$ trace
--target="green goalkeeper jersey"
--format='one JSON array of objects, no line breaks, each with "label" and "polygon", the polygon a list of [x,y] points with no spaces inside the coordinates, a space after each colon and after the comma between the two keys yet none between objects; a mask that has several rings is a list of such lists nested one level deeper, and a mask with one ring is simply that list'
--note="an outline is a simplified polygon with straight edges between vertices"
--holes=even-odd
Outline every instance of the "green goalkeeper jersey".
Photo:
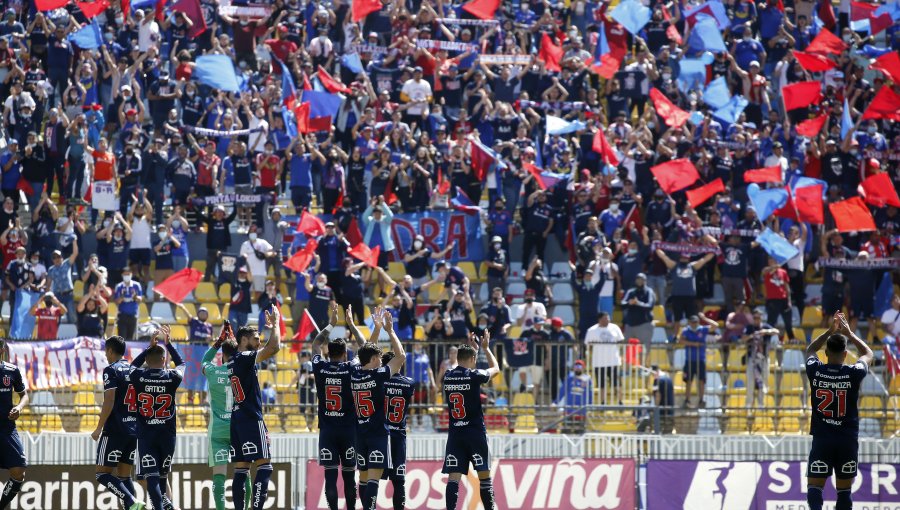
[{"label": "green goalkeeper jersey", "polygon": [[218,437],[230,438],[230,424],[233,402],[232,389],[227,367],[223,365],[217,365],[213,363],[219,349],[210,347],[203,357],[201,365],[208,382],[208,391],[210,403],[210,415],[209,434]]}]

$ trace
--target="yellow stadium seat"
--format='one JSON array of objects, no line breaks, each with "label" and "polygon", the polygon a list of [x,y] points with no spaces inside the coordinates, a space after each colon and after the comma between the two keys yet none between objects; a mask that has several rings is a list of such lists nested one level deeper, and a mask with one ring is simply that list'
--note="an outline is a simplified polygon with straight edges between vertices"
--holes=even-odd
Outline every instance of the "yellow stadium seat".
[{"label": "yellow stadium seat", "polygon": [[193,260],[191,263],[191,267],[202,273],[205,273],[206,267],[206,260],[204,259],[199,259],[197,260]]},{"label": "yellow stadium seat", "polygon": [[282,404],[286,405],[290,405],[294,406],[299,405],[299,394],[295,392],[291,391],[285,391],[281,396],[282,400]]},{"label": "yellow stadium seat", "polygon": [[665,309],[663,305],[657,305],[653,307],[653,320],[657,322],[657,324],[666,324]]},{"label": "yellow stadium seat", "polygon": [[[424,340],[425,338],[425,331],[423,326],[417,325],[415,327],[414,335],[414,339],[417,340]],[[900,385],[897,386],[900,387]],[[900,393],[900,391],[897,392]]]},{"label": "yellow stadium seat", "polygon": [[670,367],[668,354],[666,350],[662,348],[652,348],[649,352],[649,364],[658,366],[664,370],[668,370]]},{"label": "yellow stadium seat", "polygon": [[459,261],[458,266],[469,279],[471,283],[481,283],[484,281],[479,275],[476,268],[474,262],[466,261]]},{"label": "yellow stadium seat", "polygon": [[525,415],[521,415],[516,417],[514,425],[514,431],[517,433],[536,434],[538,431],[537,423],[533,414],[529,414]]},{"label": "yellow stadium seat", "polygon": [[285,324],[293,325],[294,321],[292,316],[292,312],[290,306],[286,304],[281,304],[281,311]]},{"label": "yellow stadium seat", "polygon": [[746,368],[745,364],[742,362],[743,358],[746,353],[746,349],[733,348],[729,351],[728,362],[728,367],[730,372],[744,372]]},{"label": "yellow stadium seat", "polygon": [[428,287],[428,300],[433,303],[441,300],[444,295],[444,286],[440,284],[435,284]]},{"label": "yellow stadium seat", "polygon": [[80,426],[79,430],[83,433],[88,432],[93,432],[96,428],[99,421],[98,413],[96,414],[91,414],[83,416],[80,421]]},{"label": "yellow stadium seat", "polygon": [[706,350],[707,360],[706,362],[707,366],[707,370],[717,371],[721,371],[722,367],[723,367],[721,351],[718,349],[711,348]]},{"label": "yellow stadium seat", "polygon": [[279,287],[279,292],[286,303],[290,304],[293,300],[293,294],[288,291],[287,283],[282,282]]},{"label": "yellow stadium seat", "polygon": [[407,273],[405,266],[402,262],[389,262],[388,267],[388,274],[393,280],[397,282],[401,282],[404,277]]},{"label": "yellow stadium seat", "polygon": [[900,376],[896,376],[891,379],[889,387],[889,391],[891,395],[900,395]]},{"label": "yellow stadium seat", "polygon": [[183,303],[185,307],[188,311],[186,315],[185,311],[180,307],[175,307],[175,313],[176,323],[182,325],[187,325],[190,319],[196,316],[196,312],[195,307],[193,303]]},{"label": "yellow stadium seat", "polygon": [[783,434],[803,434],[809,431],[808,429],[804,429],[802,418],[794,416],[781,416],[776,419],[776,433]]},{"label": "yellow stadium seat", "polygon": [[194,296],[197,301],[205,302],[212,301],[216,301],[218,297],[214,284],[211,282],[200,282],[194,291]]},{"label": "yellow stadium seat", "polygon": [[79,279],[74,282],[73,294],[76,302],[82,298],[84,294],[84,282]]},{"label": "yellow stadium seat", "polygon": [[227,319],[229,315],[230,307],[230,303],[225,303],[222,307],[221,315],[223,319]]},{"label": "yellow stadium seat", "polygon": [[508,387],[505,378],[504,372],[500,371],[491,381],[491,385],[500,393],[504,393],[508,391]]},{"label": "yellow stadium seat", "polygon": [[535,402],[534,396],[530,393],[524,392],[526,393],[517,393],[513,396],[512,405],[515,408],[512,410],[513,414],[520,415],[531,414],[534,412]]},{"label": "yellow stadium seat", "polygon": [[264,383],[269,383],[270,386],[275,382],[275,377],[272,371],[263,369],[258,371],[258,379],[260,387],[262,387]]},{"label": "yellow stadium seat", "polygon": [[202,303],[201,307],[202,306],[206,307],[208,312],[208,321],[213,325],[217,326],[223,324],[223,318],[220,312],[219,305],[216,303]]},{"label": "yellow stadium seat", "polygon": [[818,306],[811,306],[809,307],[805,307],[802,317],[801,326],[806,327],[813,327],[813,328],[821,326],[822,320],[822,309]]},{"label": "yellow stadium seat", "polygon": [[229,303],[231,300],[231,287],[230,283],[224,283],[219,286],[218,293],[218,301],[222,303]]},{"label": "yellow stadium seat", "polygon": [[784,372],[781,377],[781,381],[779,389],[780,393],[793,395],[802,393],[804,389],[804,383],[805,375],[798,372]]},{"label": "yellow stadium seat", "polygon": [[297,372],[287,369],[289,370],[279,370],[276,374],[277,388],[282,389],[286,389],[291,388],[291,384]]},{"label": "yellow stadium seat", "polygon": [[291,349],[283,347],[276,355],[277,366],[279,371],[287,369],[295,369],[299,368],[299,361],[297,357],[297,353],[291,352]]},{"label": "yellow stadium seat", "polygon": [[170,326],[171,332],[171,338],[177,340],[189,340],[188,330],[184,325],[174,325]]},{"label": "yellow stadium seat", "polygon": [[308,430],[308,426],[305,417],[301,414],[290,413],[286,415],[284,426],[285,432],[290,433],[306,432]]},{"label": "yellow stadium seat", "polygon": [[59,431],[63,430],[61,417],[57,414],[48,414],[42,416],[41,423],[41,430],[50,432]]},{"label": "yellow stadium seat", "polygon": [[142,302],[139,305],[138,322],[147,322],[151,320],[151,319],[146,303]]},{"label": "yellow stadium seat", "polygon": [[117,306],[115,302],[111,300],[108,303],[107,314],[110,319],[110,324],[111,324],[115,321],[111,320],[116,317],[117,317]]},{"label": "yellow stadium seat", "polygon": [[881,397],[877,396],[863,396],[858,405],[861,416],[866,417],[874,417],[876,418],[884,416],[884,403]]},{"label": "yellow stadium seat", "polygon": [[518,326],[511,326],[509,329],[507,334],[508,338],[513,338],[513,339],[521,337],[522,329],[522,327]]}]

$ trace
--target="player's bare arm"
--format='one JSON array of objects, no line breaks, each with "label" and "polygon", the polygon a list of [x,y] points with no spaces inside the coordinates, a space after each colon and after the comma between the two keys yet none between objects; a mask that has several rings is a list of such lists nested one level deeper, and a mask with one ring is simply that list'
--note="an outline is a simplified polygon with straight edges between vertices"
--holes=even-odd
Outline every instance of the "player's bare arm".
[{"label": "player's bare arm", "polygon": [[393,327],[393,316],[389,313],[385,313],[383,317],[384,327],[386,330],[390,339],[391,347],[394,356],[388,364],[391,374],[392,375],[397,374],[402,367],[406,357],[404,349]]},{"label": "player's bare arm", "polygon": [[839,311],[834,314],[833,319],[828,329],[820,335],[807,346],[805,353],[807,357],[815,356],[818,351],[822,349],[829,336],[838,330],[839,322],[842,313]]},{"label": "player's bare arm", "polygon": [[356,343],[358,348],[365,344],[365,340],[356,324],[353,316],[352,305],[348,305],[348,306],[345,310],[345,315],[347,327]]},{"label": "player's bare arm", "polygon": [[331,332],[338,322],[338,306],[336,302],[332,301],[330,305],[329,324],[319,332],[313,341],[312,349],[314,353],[318,353],[323,356],[327,356],[324,348],[328,341]]},{"label": "player's bare arm", "polygon": [[874,358],[874,354],[870,347],[860,338],[850,328],[845,316],[841,314],[839,326],[840,332],[844,334],[853,344],[856,348],[859,355],[859,360],[867,364],[865,365],[870,365]]},{"label": "player's bare arm", "polygon": [[271,358],[277,354],[281,347],[280,316],[280,310],[273,304],[270,309],[265,312],[266,328],[270,329],[270,334],[268,342],[261,348],[257,354],[257,361],[262,361]]}]

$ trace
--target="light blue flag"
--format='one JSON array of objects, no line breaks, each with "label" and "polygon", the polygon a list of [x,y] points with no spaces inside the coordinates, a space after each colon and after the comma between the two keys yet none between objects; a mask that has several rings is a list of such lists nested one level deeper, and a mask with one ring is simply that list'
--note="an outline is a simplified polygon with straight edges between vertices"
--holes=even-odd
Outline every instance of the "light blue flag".
[{"label": "light blue flag", "polygon": [[870,21],[867,17],[866,19],[856,20],[855,21],[851,20],[850,25],[851,30],[856,32],[860,32],[869,33],[871,29],[870,25]]},{"label": "light blue flag", "polygon": [[695,126],[699,126],[704,120],[704,116],[702,112],[696,111],[692,111],[689,116],[688,121]]},{"label": "light blue flag", "polygon": [[849,132],[853,129],[854,124],[851,118],[849,104],[846,98],[844,100],[841,121],[841,136],[842,140],[846,137]]},{"label": "light blue flag", "polygon": [[546,132],[550,135],[561,135],[575,132],[587,128],[584,122],[577,120],[571,122],[556,116],[548,115],[546,117]]},{"label": "light blue flag", "polygon": [[884,14],[889,14],[893,21],[900,21],[900,2],[895,1],[888,3],[882,5],[874,11],[873,15],[877,18]]},{"label": "light blue flag", "polygon": [[39,300],[42,294],[22,289],[16,290],[16,308],[12,312],[11,316],[10,337],[17,339],[31,339],[35,323],[35,318],[30,312],[31,309]]},{"label": "light blue flag", "polygon": [[605,31],[605,24],[601,22],[598,32],[598,41],[595,50],[595,62],[599,63],[602,56],[610,52],[608,42]]},{"label": "light blue flag", "polygon": [[623,0],[611,13],[612,18],[621,24],[627,30],[634,35],[638,34],[643,27],[648,23],[651,17],[651,10],[636,0]]},{"label": "light blue flag", "polygon": [[893,296],[893,288],[890,271],[886,271],[883,275],[880,283],[876,291],[874,305],[874,317],[880,317],[886,310],[890,308],[890,304]]},{"label": "light blue flag", "polygon": [[95,49],[100,47],[103,43],[103,38],[99,26],[95,20],[67,36],[69,41],[75,44],[80,48],[85,49]]},{"label": "light blue flag", "polygon": [[703,93],[702,99],[706,104],[715,109],[723,108],[730,103],[731,95],[726,80],[724,76],[720,76],[709,83]]},{"label": "light blue flag", "polygon": [[795,174],[791,176],[788,184],[792,191],[805,187],[818,185],[822,185],[822,191],[823,201],[827,196],[827,192],[829,185],[826,181]]},{"label": "light blue flag", "polygon": [[723,122],[730,124],[736,123],[740,115],[750,102],[741,95],[737,95],[732,97],[726,105],[718,109],[713,112],[713,117]]},{"label": "light blue flag", "polygon": [[303,91],[302,102],[310,102],[310,118],[330,116],[334,120],[343,101],[343,97],[338,94],[333,94],[325,92],[313,91]]},{"label": "light blue flag", "polygon": [[788,198],[787,191],[783,188],[777,188],[761,190],[758,184],[752,182],[747,189],[747,193],[751,203],[755,210],[760,221],[765,221],[778,209],[786,205]]},{"label": "light blue flag", "polygon": [[535,150],[535,165],[539,168],[543,168],[544,166],[542,151],[542,147],[538,137],[535,137],[533,141]]},{"label": "light blue flag", "polygon": [[193,77],[198,81],[213,88],[229,92],[241,92],[241,80],[236,73],[231,58],[225,55],[215,55],[206,55],[197,57],[195,67],[193,73]]},{"label": "light blue flag", "polygon": [[706,51],[715,52],[726,52],[728,51],[718,27],[715,18],[705,15],[698,15],[698,20],[691,32],[688,42],[689,53]]},{"label": "light blue flag", "polygon": [[679,90],[686,93],[691,90],[697,88],[701,88],[705,85],[706,75],[706,67],[702,60],[698,59],[682,59],[679,64],[680,66],[680,71],[677,78]]},{"label": "light blue flag", "polygon": [[886,54],[892,52],[893,50],[889,48],[882,48],[871,45],[864,45],[860,52],[870,58],[876,58]]},{"label": "light blue flag", "polygon": [[695,16],[706,15],[712,16],[715,20],[719,29],[724,30],[730,27],[731,22],[724,6],[719,0],[713,0],[704,3],[697,7],[689,10],[684,13],[684,18],[688,19]]},{"label": "light blue flag", "polygon": [[756,240],[766,253],[778,262],[778,264],[783,264],[798,254],[799,250],[782,236],[774,232],[767,227],[757,238]]},{"label": "light blue flag", "polygon": [[354,53],[349,54],[342,55],[341,62],[342,66],[346,68],[353,73],[356,74],[363,72],[363,68],[361,60],[358,54]]}]

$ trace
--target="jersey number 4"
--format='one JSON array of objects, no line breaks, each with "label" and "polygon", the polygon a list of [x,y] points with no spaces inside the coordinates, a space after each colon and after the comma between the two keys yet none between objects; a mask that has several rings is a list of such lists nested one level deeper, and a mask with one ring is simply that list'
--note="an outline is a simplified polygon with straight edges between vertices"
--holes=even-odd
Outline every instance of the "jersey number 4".
[{"label": "jersey number 4", "polygon": [[452,417],[457,420],[463,420],[466,416],[466,412],[464,400],[464,396],[460,393],[452,393],[448,396],[450,407],[450,412]]},{"label": "jersey number 4", "polygon": [[134,413],[137,411],[136,392],[133,385],[129,385],[126,391],[124,399],[124,403],[127,407],[127,413]]},{"label": "jersey number 4", "polygon": [[[818,411],[826,418],[843,418],[846,414],[846,410],[847,390],[839,390],[817,389],[815,395],[817,399],[821,399],[817,407]],[[837,411],[831,408],[836,399]]]},{"label": "jersey number 4", "polygon": [[146,393],[141,393],[137,395],[137,401],[139,404],[139,413],[145,418],[150,418],[165,419],[171,417],[172,413],[169,409],[173,401],[172,396],[167,394],[154,395]]}]

